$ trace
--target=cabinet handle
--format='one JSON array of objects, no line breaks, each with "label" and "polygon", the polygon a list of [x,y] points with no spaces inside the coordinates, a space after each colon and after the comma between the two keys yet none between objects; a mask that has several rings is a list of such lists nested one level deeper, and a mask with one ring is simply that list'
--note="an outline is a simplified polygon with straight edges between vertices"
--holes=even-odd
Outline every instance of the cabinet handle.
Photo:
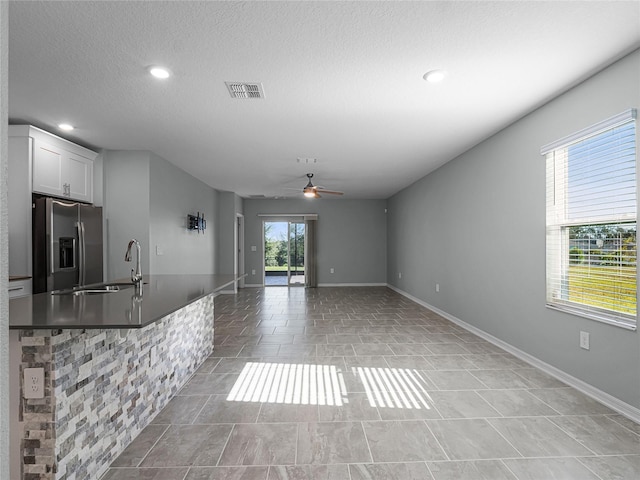
[{"label": "cabinet handle", "polygon": [[25,288],[22,286],[18,287],[9,288],[9,292],[22,290]]}]

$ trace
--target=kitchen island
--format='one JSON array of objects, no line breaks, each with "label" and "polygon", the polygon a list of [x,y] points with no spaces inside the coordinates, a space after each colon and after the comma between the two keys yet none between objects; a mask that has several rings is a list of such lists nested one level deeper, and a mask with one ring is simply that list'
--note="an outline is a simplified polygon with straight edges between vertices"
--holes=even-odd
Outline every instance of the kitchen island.
[{"label": "kitchen island", "polygon": [[[214,322],[214,295],[237,281],[234,275],[154,275],[145,277],[142,293],[129,285],[107,293],[54,295],[47,293],[12,299],[10,303],[11,409],[12,479],[96,479],[181,388],[213,350]],[[26,368],[44,368],[44,398],[25,398],[31,386],[25,382],[23,373]]]}]

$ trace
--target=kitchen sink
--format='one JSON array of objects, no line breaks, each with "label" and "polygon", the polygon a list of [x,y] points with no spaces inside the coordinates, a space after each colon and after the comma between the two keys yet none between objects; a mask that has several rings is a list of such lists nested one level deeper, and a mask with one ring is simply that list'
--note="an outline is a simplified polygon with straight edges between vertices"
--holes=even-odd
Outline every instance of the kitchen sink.
[{"label": "kitchen sink", "polygon": [[108,283],[90,285],[68,289],[52,291],[51,295],[91,295],[111,293],[116,292],[124,288],[133,287],[134,283],[127,283],[112,282]]}]

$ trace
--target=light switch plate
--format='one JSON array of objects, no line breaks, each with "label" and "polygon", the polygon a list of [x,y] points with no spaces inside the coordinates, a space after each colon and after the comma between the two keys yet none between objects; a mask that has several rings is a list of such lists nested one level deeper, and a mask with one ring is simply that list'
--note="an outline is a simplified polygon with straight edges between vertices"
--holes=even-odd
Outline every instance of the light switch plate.
[{"label": "light switch plate", "polygon": [[589,332],[581,331],[580,332],[580,347],[586,350],[590,350],[590,336]]}]

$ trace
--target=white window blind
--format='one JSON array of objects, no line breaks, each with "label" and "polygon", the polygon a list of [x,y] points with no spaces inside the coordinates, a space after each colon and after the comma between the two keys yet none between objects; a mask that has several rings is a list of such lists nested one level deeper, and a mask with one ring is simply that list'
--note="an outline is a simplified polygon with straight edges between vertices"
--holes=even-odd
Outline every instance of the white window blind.
[{"label": "white window blind", "polygon": [[546,158],[546,263],[547,306],[629,328],[635,329],[637,312],[637,261],[636,228],[637,203],[635,110],[633,109],[541,148]]}]

